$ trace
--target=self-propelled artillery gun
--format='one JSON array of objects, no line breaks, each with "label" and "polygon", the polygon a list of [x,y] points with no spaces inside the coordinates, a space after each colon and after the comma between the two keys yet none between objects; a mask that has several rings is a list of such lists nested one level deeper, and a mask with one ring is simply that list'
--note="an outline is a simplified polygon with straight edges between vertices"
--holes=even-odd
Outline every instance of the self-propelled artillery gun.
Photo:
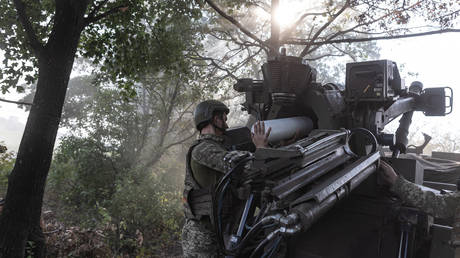
[{"label": "self-propelled artillery gun", "polygon": [[[381,158],[386,158],[405,178],[421,185],[428,181],[437,193],[442,189],[454,190],[452,180],[426,180],[423,167],[417,159],[401,158],[401,154],[408,152],[408,132],[413,113],[419,111],[428,116],[444,116],[452,111],[453,91],[449,88],[424,88],[421,82],[413,82],[408,88],[401,78],[396,63],[389,60],[349,63],[346,67],[346,84],[344,88],[332,83],[322,85],[316,81],[316,71],[297,57],[279,56],[262,65],[263,80],[241,79],[234,85],[234,89],[245,94],[243,109],[256,119],[266,121],[266,127],[274,126],[270,140],[273,148],[257,149],[252,156],[236,162],[229,161],[229,171],[219,182],[215,189],[213,200],[213,220],[222,253],[230,257],[416,257],[453,257],[453,247],[449,240],[451,221],[434,220],[431,216],[403,203],[381,183],[376,172]],[[227,134],[232,141],[228,143],[234,149],[251,150],[250,132],[247,127],[230,129]],[[384,126],[401,115],[399,127],[394,134],[383,132]],[[228,194],[234,196],[230,214],[225,208]]]}]

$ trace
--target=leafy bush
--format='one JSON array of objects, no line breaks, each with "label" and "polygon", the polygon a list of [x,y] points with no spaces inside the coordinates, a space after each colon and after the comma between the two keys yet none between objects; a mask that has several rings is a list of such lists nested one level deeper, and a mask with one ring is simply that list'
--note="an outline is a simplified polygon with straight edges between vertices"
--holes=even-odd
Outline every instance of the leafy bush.
[{"label": "leafy bush", "polygon": [[[0,198],[4,198],[6,194],[7,187],[8,181],[8,177],[12,170],[15,162],[15,158],[16,154],[14,152],[10,151],[10,152],[6,151],[6,148],[4,148],[4,152],[0,152]],[[3,147],[1,144],[0,146]]]},{"label": "leafy bush", "polygon": [[[115,230],[112,236],[121,240],[113,239],[113,243],[116,243],[121,252],[132,250],[137,247],[143,246],[147,248],[149,252],[157,253],[168,247],[171,243],[178,242],[183,216],[180,203],[180,193],[177,186],[169,185],[161,181],[150,175],[143,174],[140,170],[132,173],[133,177],[128,177],[118,184],[117,190],[112,199],[112,206],[107,210],[112,219],[111,223],[115,226]],[[139,235],[142,236],[143,245],[139,244]]]},{"label": "leafy bush", "polygon": [[47,205],[55,212],[58,219],[68,226],[77,226],[93,230],[98,229],[103,230],[113,254],[148,255],[159,254],[167,250],[177,249],[183,217],[180,201],[181,197],[182,180],[177,180],[176,175],[183,174],[183,162],[172,161],[170,156],[162,160],[155,169],[135,166],[129,168],[117,152],[107,152],[91,138],[80,138],[72,136],[63,139],[55,155],[50,171],[46,199]]}]

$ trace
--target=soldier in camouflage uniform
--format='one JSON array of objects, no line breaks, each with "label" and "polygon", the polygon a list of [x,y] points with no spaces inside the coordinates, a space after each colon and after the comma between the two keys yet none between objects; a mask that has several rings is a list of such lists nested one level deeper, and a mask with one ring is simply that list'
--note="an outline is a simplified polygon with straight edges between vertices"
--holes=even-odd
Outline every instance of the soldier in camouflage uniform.
[{"label": "soldier in camouflage uniform", "polygon": [[453,233],[452,237],[451,246],[456,247],[455,256],[456,258],[460,258],[460,192],[451,193],[442,195],[437,195],[430,191],[424,191],[415,184],[408,181],[402,177],[397,175],[392,167],[383,161],[381,161],[381,173],[382,177],[387,184],[390,185],[390,190],[395,193],[405,202],[419,208],[423,211],[437,218],[443,218],[454,217]]},{"label": "soldier in camouflage uniform", "polygon": [[[229,151],[224,145],[224,135],[225,131],[228,127],[226,122],[229,109],[221,102],[214,100],[208,100],[197,105],[194,114],[194,121],[197,129],[200,133],[198,140],[193,143],[188,152],[187,157],[184,195],[183,199],[185,216],[186,220],[182,232],[182,246],[185,257],[218,257],[218,246],[214,229],[211,222],[212,202],[211,194],[215,185],[226,172],[226,165],[224,160],[228,160],[237,161],[251,154],[247,152],[241,151]],[[271,127],[265,132],[264,124],[259,122],[255,126],[253,137],[253,141],[257,148],[267,146]]]}]

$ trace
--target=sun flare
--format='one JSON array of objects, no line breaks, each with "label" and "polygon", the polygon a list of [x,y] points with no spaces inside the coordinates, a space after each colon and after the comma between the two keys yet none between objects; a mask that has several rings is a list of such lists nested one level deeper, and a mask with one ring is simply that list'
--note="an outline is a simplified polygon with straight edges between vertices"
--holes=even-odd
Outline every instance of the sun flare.
[{"label": "sun flare", "polygon": [[290,26],[291,25],[295,22],[297,12],[293,10],[292,6],[287,7],[289,6],[283,5],[282,7],[281,4],[275,12],[275,22],[279,24],[281,28],[285,28]]}]

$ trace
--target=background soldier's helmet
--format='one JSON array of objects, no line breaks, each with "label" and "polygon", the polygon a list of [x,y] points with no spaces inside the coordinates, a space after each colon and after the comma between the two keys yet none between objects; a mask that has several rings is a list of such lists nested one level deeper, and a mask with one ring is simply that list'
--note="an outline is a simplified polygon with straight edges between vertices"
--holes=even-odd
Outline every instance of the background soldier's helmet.
[{"label": "background soldier's helmet", "polygon": [[229,110],[227,106],[223,103],[219,101],[215,100],[207,100],[198,104],[196,108],[195,107],[194,118],[195,125],[198,131],[199,130],[200,130],[210,122],[212,121],[213,115],[217,111],[225,112],[227,115],[229,112]]}]

